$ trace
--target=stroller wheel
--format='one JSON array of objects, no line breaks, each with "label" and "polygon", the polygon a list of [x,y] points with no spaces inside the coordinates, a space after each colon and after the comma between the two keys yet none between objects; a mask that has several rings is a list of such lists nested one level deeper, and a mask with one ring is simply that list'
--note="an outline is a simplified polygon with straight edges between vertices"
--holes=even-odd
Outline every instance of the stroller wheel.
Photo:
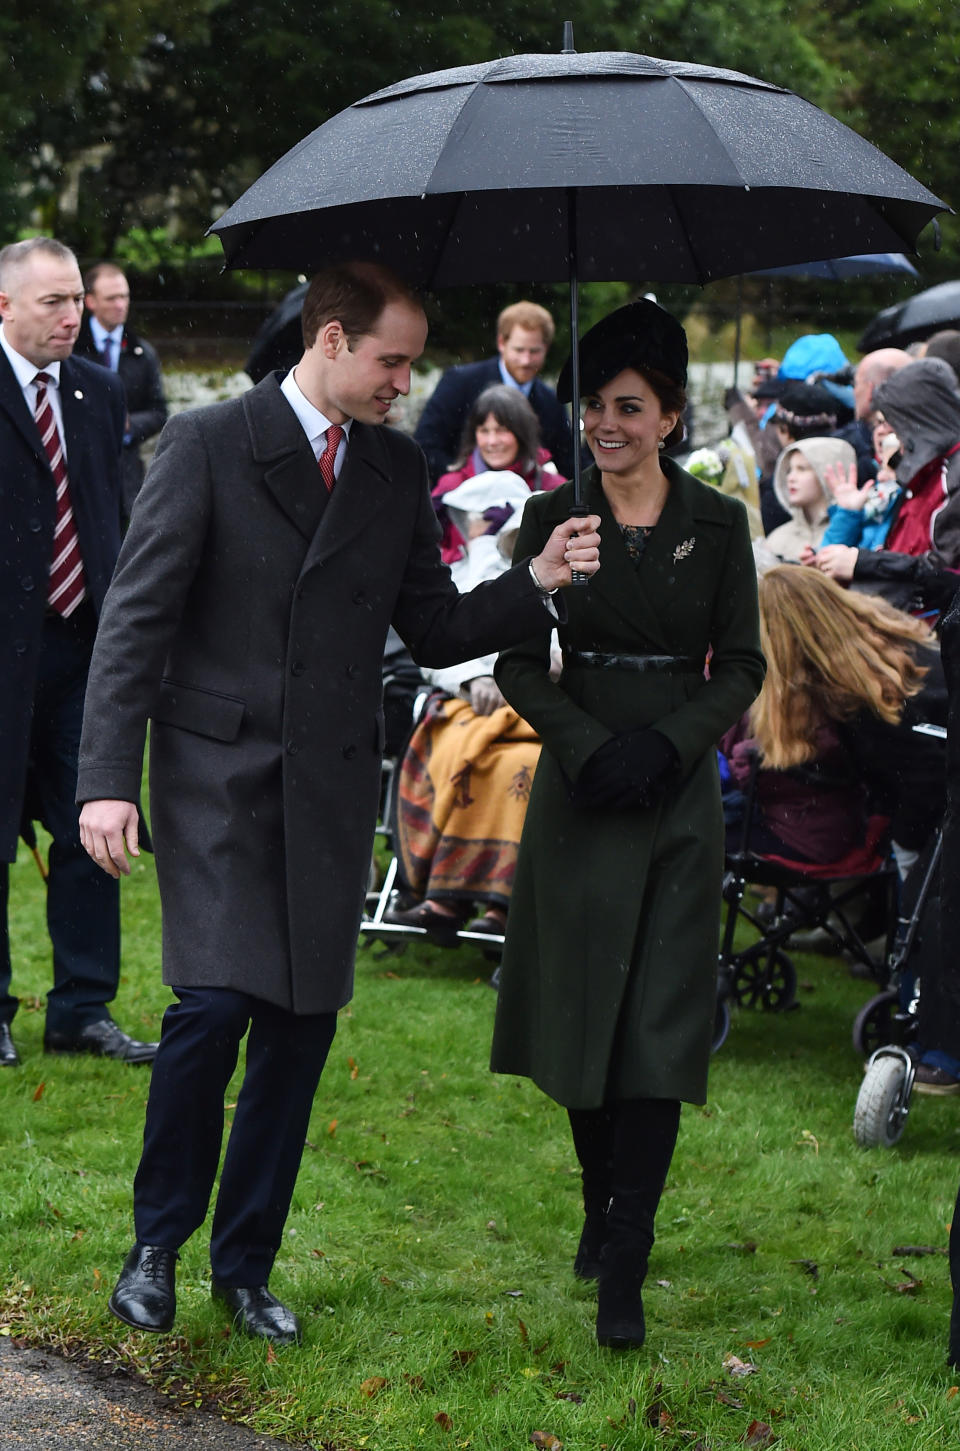
[{"label": "stroller wheel", "polygon": [[719,999],[716,1005],[711,1052],[715,1053],[722,1047],[725,1042],[729,1032],[731,1020],[729,1005],[725,1000]]},{"label": "stroller wheel", "polygon": [[789,1009],[795,1001],[797,980],[792,960],[781,950],[772,951],[762,941],[758,943],[735,956],[733,963],[733,995],[740,1006],[772,1012],[780,1012]]},{"label": "stroller wheel", "polygon": [[866,1068],[855,1108],[853,1129],[856,1142],[863,1148],[879,1147],[890,1148],[899,1140],[905,1127],[913,1081],[912,1065],[903,1049],[894,1049],[891,1053],[881,1050],[871,1058]]},{"label": "stroller wheel", "polygon": [[852,1041],[855,1052],[868,1059],[878,1048],[888,1044],[906,1045],[915,1035],[917,1030],[917,1021],[900,1009],[898,994],[891,989],[876,995],[867,1002],[855,1018],[852,1031]]}]

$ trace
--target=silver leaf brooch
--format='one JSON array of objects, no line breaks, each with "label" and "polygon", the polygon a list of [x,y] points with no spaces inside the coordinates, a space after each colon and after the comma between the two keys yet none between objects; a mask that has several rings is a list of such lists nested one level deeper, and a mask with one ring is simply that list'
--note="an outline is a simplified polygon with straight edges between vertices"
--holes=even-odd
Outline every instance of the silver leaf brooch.
[{"label": "silver leaf brooch", "polygon": [[689,557],[693,550],[695,541],[693,536],[677,545],[673,552],[673,558],[674,564]]}]

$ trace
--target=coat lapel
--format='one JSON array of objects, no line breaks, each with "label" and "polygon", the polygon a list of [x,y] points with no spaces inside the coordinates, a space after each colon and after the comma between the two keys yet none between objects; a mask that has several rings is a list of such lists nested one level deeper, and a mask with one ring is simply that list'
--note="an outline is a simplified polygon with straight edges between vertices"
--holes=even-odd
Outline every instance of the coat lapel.
[{"label": "coat lapel", "polygon": [[[595,471],[590,476],[589,507],[602,516],[601,537],[607,541],[601,548],[602,567],[592,586],[620,616],[645,635],[658,648],[668,653],[670,635],[669,622],[676,603],[696,576],[697,565],[703,563],[698,554],[697,510],[684,472],[666,458],[661,463],[670,485],[665,504],[638,567],[630,558]],[[708,548],[706,538],[700,538],[700,555]]]},{"label": "coat lapel", "polygon": [[47,463],[46,457],[35,422],[25,401],[23,392],[5,354],[0,349],[0,408],[4,409],[21,434],[25,442],[41,462]]},{"label": "coat lapel", "polygon": [[293,411],[280,391],[276,375],[271,374],[242,397],[254,460],[263,467],[263,483],[280,510],[306,540],[312,540],[326,508],[327,496],[312,448]]},{"label": "coat lapel", "polygon": [[304,572],[327,560],[331,555],[348,546],[369,524],[371,517],[380,512],[390,496],[389,466],[385,445],[377,427],[354,422],[351,427],[344,464],[304,562]]}]

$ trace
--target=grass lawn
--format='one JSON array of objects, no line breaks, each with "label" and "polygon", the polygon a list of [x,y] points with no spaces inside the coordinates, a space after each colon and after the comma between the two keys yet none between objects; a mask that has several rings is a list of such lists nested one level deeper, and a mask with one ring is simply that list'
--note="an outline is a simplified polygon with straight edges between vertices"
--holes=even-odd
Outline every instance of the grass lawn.
[{"label": "grass lawn", "polygon": [[[944,1248],[957,1185],[960,1102],[917,1098],[905,1136],[894,1151],[856,1149],[850,1130],[860,1068],[849,1042],[851,1020],[869,992],[836,962],[798,957],[800,1009],[781,1016],[740,1013],[714,1065],[707,1108],[684,1108],[680,1141],[661,1211],[646,1298],[649,1342],[639,1354],[600,1352],[593,1337],[593,1295],[570,1274],[580,1224],[578,1176],[563,1113],[526,1082],[490,1077],[486,1065],[494,1002],[482,956],[425,949],[389,958],[361,952],[355,1001],[344,1013],[317,1099],[297,1193],[272,1285],[305,1319],[304,1348],[274,1351],[229,1333],[209,1298],[205,1230],[185,1247],[180,1268],[177,1336],[163,1339],[127,1331],[107,1314],[106,1300],[131,1239],[130,1204],[149,1070],[42,1055],[42,998],[49,974],[40,877],[24,853],[10,873],[16,988],[25,1001],[14,1026],[23,1066],[0,1073],[3,1168],[0,1226],[0,1331],[134,1369],[189,1406],[204,1400],[258,1429],[334,1451],[467,1447],[506,1451],[532,1444],[575,1451],[636,1447],[719,1449],[773,1444],[785,1451],[919,1451],[960,1441],[960,1399],[944,1363],[950,1295],[946,1257],[898,1257],[901,1245]],[[124,976],[116,1006],[117,1021],[137,1035],[156,1033],[167,995],[160,983],[158,910],[151,858],[144,857],[124,887]],[[736,1377],[723,1362],[732,1354],[756,1369]]]}]

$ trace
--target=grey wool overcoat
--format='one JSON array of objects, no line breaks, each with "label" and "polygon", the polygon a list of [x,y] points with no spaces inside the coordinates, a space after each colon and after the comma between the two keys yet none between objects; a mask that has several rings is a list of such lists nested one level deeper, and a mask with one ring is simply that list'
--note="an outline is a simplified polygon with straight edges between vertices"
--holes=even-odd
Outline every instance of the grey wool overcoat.
[{"label": "grey wool overcoat", "polygon": [[[579,652],[684,656],[691,664],[679,674],[565,664],[560,681],[551,681],[543,641],[532,640],[502,653],[495,675],[508,701],[539,731],[543,744],[524,827],[510,910],[492,1055],[493,1070],[527,1075],[566,1108],[591,1108],[613,1099],[657,1097],[704,1101],[714,1012],[723,838],[715,743],[757,696],[765,670],[759,643],[757,588],[746,514],[742,506],[663,459],[669,495],[638,567],[630,560],[594,469],[586,477],[586,503],[601,519],[601,570],[587,587],[569,591],[560,643]],[[682,769],[661,803],[648,809],[577,809],[570,802],[563,776],[574,782],[590,754],[620,730],[653,725],[674,743]],[[571,506],[568,484],[525,509],[517,550],[528,554]]]},{"label": "grey wool overcoat", "polygon": [[423,456],[413,442],[390,428],[353,423],[342,473],[328,501],[308,439],[272,375],[239,399],[180,415],[168,422],[138,500],[102,614],[88,684],[77,799],[138,799],[147,717],[151,717],[151,821],[162,903],[164,981],[171,985],[229,987],[303,1014],[336,1010],[348,1000],[378,802],[383,728],[381,677],[383,644],[391,621],[420,663],[440,666],[495,650],[552,624],[525,566],[461,597],[442,563]]}]

